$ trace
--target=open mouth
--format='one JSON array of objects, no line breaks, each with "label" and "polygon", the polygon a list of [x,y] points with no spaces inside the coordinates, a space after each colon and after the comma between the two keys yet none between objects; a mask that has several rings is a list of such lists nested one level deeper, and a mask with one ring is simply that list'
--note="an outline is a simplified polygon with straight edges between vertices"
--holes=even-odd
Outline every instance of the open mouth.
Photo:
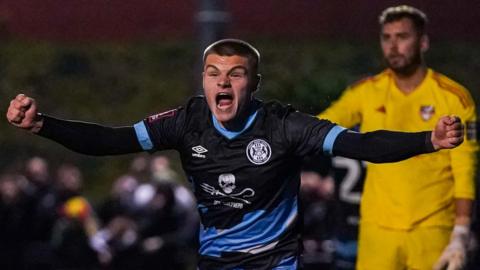
[{"label": "open mouth", "polygon": [[232,105],[233,101],[233,96],[230,94],[225,92],[221,92],[217,94],[216,99],[216,103],[218,108],[224,108]]}]

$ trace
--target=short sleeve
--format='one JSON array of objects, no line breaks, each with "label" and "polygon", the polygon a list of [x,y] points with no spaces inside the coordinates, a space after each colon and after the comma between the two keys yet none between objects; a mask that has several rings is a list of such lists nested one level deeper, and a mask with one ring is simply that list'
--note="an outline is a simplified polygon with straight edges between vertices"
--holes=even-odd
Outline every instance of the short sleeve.
[{"label": "short sleeve", "polygon": [[144,151],[151,151],[171,149],[177,149],[179,143],[183,137],[183,132],[185,124],[186,112],[183,108],[178,108],[150,116],[134,125],[134,127],[138,140]]},{"label": "short sleeve", "polygon": [[332,155],[333,146],[337,137],[345,128],[332,123],[327,120],[321,120],[313,116],[298,112],[292,112],[285,119],[285,134],[293,153],[298,156],[317,155]]}]

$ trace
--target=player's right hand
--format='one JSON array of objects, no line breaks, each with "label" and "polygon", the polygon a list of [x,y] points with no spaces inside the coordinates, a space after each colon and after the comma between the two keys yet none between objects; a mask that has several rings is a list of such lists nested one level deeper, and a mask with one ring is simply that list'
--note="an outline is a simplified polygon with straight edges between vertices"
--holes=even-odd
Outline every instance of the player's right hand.
[{"label": "player's right hand", "polygon": [[23,94],[18,94],[12,101],[11,99],[10,105],[6,114],[6,117],[9,122],[10,123],[15,126],[35,133],[39,131],[42,127],[43,123],[42,119],[38,117],[37,112],[37,106],[35,100]]},{"label": "player's right hand", "polygon": [[467,226],[457,225],[453,229],[450,242],[444,250],[440,257],[434,266],[432,270],[444,270],[442,269],[451,270],[460,270],[465,268],[467,257],[467,249],[469,237],[470,232]]}]

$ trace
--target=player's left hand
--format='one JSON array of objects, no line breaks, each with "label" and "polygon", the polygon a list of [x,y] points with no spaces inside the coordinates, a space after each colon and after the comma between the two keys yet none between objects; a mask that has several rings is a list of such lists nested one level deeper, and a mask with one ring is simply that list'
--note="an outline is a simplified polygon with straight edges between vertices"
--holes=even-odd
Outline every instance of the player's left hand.
[{"label": "player's left hand", "polygon": [[444,250],[442,254],[434,266],[432,270],[444,270],[442,269],[451,270],[459,270],[463,269],[466,264],[466,257],[467,247],[469,240],[469,230],[467,226],[457,225],[453,229],[450,242]]},{"label": "player's left hand", "polygon": [[463,142],[464,138],[464,126],[461,121],[459,117],[455,116],[445,116],[440,118],[436,125],[435,129],[432,132],[431,140],[435,150],[455,148]]}]

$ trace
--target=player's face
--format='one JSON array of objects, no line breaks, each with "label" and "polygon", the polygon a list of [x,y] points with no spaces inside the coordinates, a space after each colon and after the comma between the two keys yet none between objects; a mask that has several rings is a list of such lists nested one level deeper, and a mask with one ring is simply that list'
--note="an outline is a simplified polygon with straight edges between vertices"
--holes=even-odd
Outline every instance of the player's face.
[{"label": "player's face", "polygon": [[205,60],[203,75],[203,84],[206,100],[211,111],[217,120],[225,127],[232,123],[241,122],[245,116],[252,98],[253,88],[251,69],[248,58],[241,56],[222,56],[215,54],[209,54]]},{"label": "player's face", "polygon": [[425,35],[421,35],[417,32],[413,23],[409,18],[403,18],[399,20],[384,24],[380,38],[384,58],[388,67],[394,71],[401,74],[408,74],[414,72],[418,66],[422,65],[422,53],[428,49],[428,39]]}]

